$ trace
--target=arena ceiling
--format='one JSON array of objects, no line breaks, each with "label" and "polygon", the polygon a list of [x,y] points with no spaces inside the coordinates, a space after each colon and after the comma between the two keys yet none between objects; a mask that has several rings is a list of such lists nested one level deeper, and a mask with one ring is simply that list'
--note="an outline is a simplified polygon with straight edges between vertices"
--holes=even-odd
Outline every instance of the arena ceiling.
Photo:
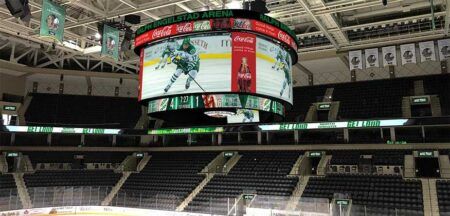
[{"label": "arena ceiling", "polygon": [[[297,67],[297,72],[301,71],[305,74],[311,73],[302,63],[308,64],[308,61],[315,61],[322,58],[337,58],[341,60],[341,65],[347,65],[346,54],[348,50],[435,39],[447,36],[449,31],[450,0],[387,0],[387,6],[383,6],[381,0],[267,0],[267,6],[270,11],[268,15],[280,20],[292,28],[297,34],[302,44],[299,49],[300,63]],[[64,45],[57,45],[54,49],[51,43],[38,37],[42,0],[29,0],[32,17],[30,23],[24,23],[20,20],[11,16],[3,1],[0,0],[0,59],[33,67],[128,73],[132,74],[137,73],[139,64],[138,57],[130,51],[122,53],[118,62],[101,58],[97,50],[101,42],[94,37],[97,32],[97,23],[107,20],[121,20],[125,15],[134,14],[141,16],[141,24],[131,27],[135,30],[140,26],[158,19],[182,13],[212,9],[235,8],[240,2],[236,0],[82,0],[55,0],[66,8],[66,19],[64,39]]]}]

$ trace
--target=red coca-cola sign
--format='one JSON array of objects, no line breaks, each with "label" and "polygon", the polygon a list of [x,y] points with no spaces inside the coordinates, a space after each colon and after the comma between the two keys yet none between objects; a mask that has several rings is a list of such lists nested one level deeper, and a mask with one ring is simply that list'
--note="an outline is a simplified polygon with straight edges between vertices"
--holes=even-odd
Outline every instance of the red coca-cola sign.
[{"label": "red coca-cola sign", "polygon": [[170,36],[172,33],[172,29],[173,25],[168,25],[170,26],[161,27],[163,28],[158,28],[154,30],[152,35],[152,39],[160,38]]},{"label": "red coca-cola sign", "polygon": [[188,22],[184,23],[178,24],[177,25],[176,29],[177,33],[188,33],[193,31],[194,30],[194,26],[192,22]]},{"label": "red coca-cola sign", "polygon": [[282,41],[287,43],[290,44],[290,36],[287,34],[281,31],[278,31],[278,39],[282,40]]},{"label": "red coca-cola sign", "polygon": [[234,39],[235,42],[248,43],[254,43],[254,39],[256,38],[248,36],[247,37],[235,36]]}]

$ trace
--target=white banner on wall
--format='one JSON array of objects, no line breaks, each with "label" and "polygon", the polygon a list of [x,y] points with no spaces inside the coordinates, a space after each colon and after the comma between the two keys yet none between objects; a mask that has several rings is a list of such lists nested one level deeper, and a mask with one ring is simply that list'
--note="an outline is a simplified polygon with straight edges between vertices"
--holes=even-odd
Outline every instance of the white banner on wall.
[{"label": "white banner on wall", "polygon": [[420,52],[421,62],[430,61],[436,61],[436,56],[435,52],[434,41],[427,41],[425,42],[420,42],[419,44],[419,48]]},{"label": "white banner on wall", "polygon": [[361,69],[362,69],[363,66],[362,61],[362,52],[361,50],[357,50],[355,51],[350,51],[349,54],[349,60],[350,70]]},{"label": "white banner on wall", "polygon": [[378,48],[374,48],[370,49],[365,49],[365,67],[368,68],[375,67],[379,67],[379,61],[378,56],[379,58]]},{"label": "white banner on wall", "polygon": [[115,207],[109,206],[62,206],[60,207],[56,207],[38,208],[7,211],[0,212],[0,215],[28,216],[56,215],[109,215],[132,216],[140,216],[144,215],[149,216],[211,216],[211,214],[192,213],[186,212],[165,211],[161,210],[142,209],[136,208]]},{"label": "white banner on wall", "polygon": [[445,39],[441,40],[438,40],[438,44],[439,60],[442,61],[446,59],[450,58],[450,39]]},{"label": "white banner on wall", "polygon": [[408,63],[416,63],[416,57],[415,44],[413,43],[411,44],[404,44],[400,46],[401,53],[402,65],[404,65]]},{"label": "white banner on wall", "polygon": [[397,64],[396,47],[394,46],[389,46],[387,47],[383,47],[382,50],[383,65],[384,67],[389,66],[396,66]]}]

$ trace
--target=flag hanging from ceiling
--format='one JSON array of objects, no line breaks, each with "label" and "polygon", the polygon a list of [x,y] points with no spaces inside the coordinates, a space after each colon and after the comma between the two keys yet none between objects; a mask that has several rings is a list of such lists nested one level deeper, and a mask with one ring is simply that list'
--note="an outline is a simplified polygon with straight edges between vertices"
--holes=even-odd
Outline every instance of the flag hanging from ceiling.
[{"label": "flag hanging from ceiling", "polygon": [[61,43],[63,40],[64,31],[65,17],[66,13],[63,7],[49,0],[43,0],[41,17],[40,34],[41,37],[47,37]]},{"label": "flag hanging from ceiling", "polygon": [[425,42],[420,42],[419,44],[419,48],[420,52],[421,62],[430,61],[436,61],[436,57],[435,50],[434,41],[427,41]]},{"label": "flag hanging from ceiling", "polygon": [[115,28],[105,25],[104,26],[102,40],[102,45],[101,54],[102,56],[106,56],[112,58],[117,61],[118,61],[119,57],[119,30]]},{"label": "flag hanging from ceiling", "polygon": [[379,55],[378,48],[374,48],[370,49],[365,49],[365,64],[366,62],[365,67],[368,68],[375,67],[379,67]]},{"label": "flag hanging from ceiling", "polygon": [[350,70],[361,69],[362,69],[362,52],[361,50],[357,50],[355,51],[350,51],[349,54],[349,64]]},{"label": "flag hanging from ceiling", "polygon": [[397,64],[397,58],[396,54],[397,54],[395,46],[390,46],[386,47],[383,47],[382,50],[383,65],[384,67],[389,66],[396,66]]},{"label": "flag hanging from ceiling", "polygon": [[415,44],[413,43],[411,44],[404,44],[400,46],[401,53],[402,65],[404,65],[408,63],[416,63],[416,55]]},{"label": "flag hanging from ceiling", "polygon": [[438,40],[438,44],[439,60],[442,61],[446,59],[450,58],[450,39],[445,39],[441,40]]}]

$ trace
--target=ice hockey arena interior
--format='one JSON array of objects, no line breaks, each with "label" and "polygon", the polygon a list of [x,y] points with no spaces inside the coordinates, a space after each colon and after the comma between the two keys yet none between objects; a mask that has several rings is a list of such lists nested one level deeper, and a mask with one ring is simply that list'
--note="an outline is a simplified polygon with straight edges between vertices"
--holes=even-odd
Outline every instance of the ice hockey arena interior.
[{"label": "ice hockey arena interior", "polygon": [[125,216],[427,216],[450,216],[450,0],[0,0],[0,216],[88,215]]}]

